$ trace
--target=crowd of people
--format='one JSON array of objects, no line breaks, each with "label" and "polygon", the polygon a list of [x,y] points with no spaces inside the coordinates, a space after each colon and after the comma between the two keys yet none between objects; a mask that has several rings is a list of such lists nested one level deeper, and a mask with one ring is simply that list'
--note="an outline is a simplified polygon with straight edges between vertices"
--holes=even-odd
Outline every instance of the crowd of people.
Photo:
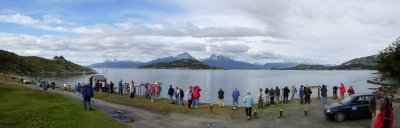
[{"label": "crowd of people", "polygon": [[[93,90],[99,93],[115,93],[114,90],[118,90],[116,93],[123,95],[129,94],[129,99],[134,99],[136,94],[137,95],[145,96],[151,102],[161,97],[162,83],[159,82],[136,85],[134,81],[127,83],[123,83],[123,80],[119,80],[118,86],[114,86],[114,82],[110,81],[110,84],[100,81],[93,82],[91,86],[88,83],[83,86],[79,83],[75,85],[76,95],[82,94],[85,111],[88,105],[90,110],[92,110],[90,100],[93,96]],[[288,86],[285,86],[282,90],[278,86],[264,89],[260,88],[256,98],[258,97],[257,110],[260,111],[267,106],[273,106],[277,104],[288,104],[289,100],[289,94],[291,101],[295,99],[295,96],[298,96],[300,104],[311,104],[312,87],[318,87],[322,98],[321,103],[326,106],[328,99],[328,85],[316,86],[307,86],[301,85],[298,90],[294,84],[290,90]],[[389,99],[381,97],[383,91],[379,90],[375,93],[373,100],[372,98],[370,102],[370,109],[373,118],[371,126],[384,126],[390,125],[390,120],[393,121],[393,114]],[[185,105],[185,99],[187,102],[187,108],[189,109],[198,108],[201,95],[200,96],[201,89],[199,85],[192,86],[188,86],[184,92],[183,87],[176,86],[175,88],[170,84],[167,94],[171,104],[181,105]],[[355,94],[355,91],[351,85],[347,90],[342,82],[339,86],[332,86],[332,96],[333,100],[339,100],[344,99],[347,91],[349,96]],[[247,92],[243,98],[243,102],[247,119],[250,121],[254,103],[255,105],[254,99],[250,92]],[[239,103],[240,91],[236,88],[234,88],[231,93],[232,99],[232,109],[235,110],[239,107]],[[221,88],[217,91],[218,97],[218,106],[225,106],[225,91]],[[340,94],[338,98],[338,90]]]}]

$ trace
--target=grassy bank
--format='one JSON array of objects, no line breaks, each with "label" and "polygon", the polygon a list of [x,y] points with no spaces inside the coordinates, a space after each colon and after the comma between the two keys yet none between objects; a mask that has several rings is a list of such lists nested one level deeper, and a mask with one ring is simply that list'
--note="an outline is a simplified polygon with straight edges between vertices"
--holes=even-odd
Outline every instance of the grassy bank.
[{"label": "grassy bank", "polygon": [[84,111],[81,104],[70,100],[58,94],[48,93],[38,90],[23,87],[16,83],[0,80],[0,127],[19,127],[23,128],[54,127],[75,127],[79,128],[90,127],[99,127],[110,128],[127,127],[125,125],[112,118],[107,116],[105,113],[98,111]]},{"label": "grassy bank", "polygon": [[[129,99],[129,95],[117,95],[116,93],[112,94],[108,93],[100,93],[94,92],[94,98],[103,100],[114,103],[137,107],[153,111],[166,114],[172,112],[188,114],[195,115],[217,115],[228,116],[234,119],[245,119],[244,112],[244,107],[239,107],[234,111],[232,106],[226,105],[223,107],[219,107],[218,104],[213,104],[212,110],[210,109],[211,105],[210,103],[200,103],[199,108],[190,110],[187,106],[187,102],[185,100],[185,105],[180,105],[170,104],[170,100],[165,98],[157,99],[153,102],[150,101],[143,96],[135,96],[134,100]],[[267,107],[266,109],[277,112],[281,109],[285,109],[287,105],[279,104],[272,107]],[[242,96],[239,100],[240,104],[244,104],[240,102],[242,102]],[[67,91],[74,92],[72,88]],[[291,103],[298,103],[299,101],[297,100]],[[257,107],[256,103],[253,108]],[[256,98],[253,100],[257,100]],[[175,100],[175,98],[172,99]]]}]

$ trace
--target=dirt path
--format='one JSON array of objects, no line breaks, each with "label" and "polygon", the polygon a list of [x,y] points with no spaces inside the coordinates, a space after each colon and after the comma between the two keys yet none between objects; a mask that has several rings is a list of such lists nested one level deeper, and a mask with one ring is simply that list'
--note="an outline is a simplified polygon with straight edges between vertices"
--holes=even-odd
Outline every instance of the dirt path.
[{"label": "dirt path", "polygon": [[[329,128],[369,128],[371,119],[348,120],[344,122],[340,123],[332,121],[326,119],[323,113],[323,105],[316,103],[310,105],[301,105],[297,104],[298,101],[282,106],[269,107],[258,113],[259,118],[249,121],[235,119],[231,119],[231,117],[225,116],[208,115],[196,116],[188,114],[174,113],[164,114],[166,113],[159,113],[136,107],[112,103],[94,98],[93,101],[94,106],[100,108],[104,108],[115,111],[119,110],[123,112],[123,115],[134,119],[134,122],[128,123],[131,126],[138,128],[171,128],[180,127],[203,128],[223,128],[264,127],[271,127],[288,128],[297,127],[301,128],[305,127],[310,128],[322,128],[320,127]],[[64,93],[63,91],[49,89],[48,92],[58,93],[67,97],[67,98],[81,102],[81,97],[69,92]],[[395,127],[399,127],[399,114],[399,104],[394,104],[395,112]],[[284,110],[283,118],[279,118],[279,108]],[[309,108],[309,116],[304,116],[304,108]],[[31,85],[23,85],[35,89],[42,89]],[[319,101],[312,101],[315,102],[321,102]]]}]

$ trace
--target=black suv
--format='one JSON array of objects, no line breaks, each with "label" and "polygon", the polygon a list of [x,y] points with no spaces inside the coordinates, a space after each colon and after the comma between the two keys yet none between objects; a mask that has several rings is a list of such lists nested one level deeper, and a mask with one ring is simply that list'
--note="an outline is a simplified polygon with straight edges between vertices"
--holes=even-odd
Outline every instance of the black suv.
[{"label": "black suv", "polygon": [[325,107],[324,112],[326,117],[330,119],[337,120],[335,121],[341,122],[347,119],[348,118],[371,118],[371,114],[369,110],[369,102],[370,100],[373,96],[373,94],[355,94],[357,95],[352,95],[345,98],[341,101],[337,103],[334,103],[329,106]]}]

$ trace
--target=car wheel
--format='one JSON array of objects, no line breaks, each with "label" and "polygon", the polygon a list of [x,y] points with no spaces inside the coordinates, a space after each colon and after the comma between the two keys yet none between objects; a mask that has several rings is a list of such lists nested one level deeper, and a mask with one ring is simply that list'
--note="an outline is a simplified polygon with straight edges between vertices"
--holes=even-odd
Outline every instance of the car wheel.
[{"label": "car wheel", "polygon": [[335,115],[335,120],[339,122],[343,122],[345,120],[346,116],[343,112],[337,112]]}]

